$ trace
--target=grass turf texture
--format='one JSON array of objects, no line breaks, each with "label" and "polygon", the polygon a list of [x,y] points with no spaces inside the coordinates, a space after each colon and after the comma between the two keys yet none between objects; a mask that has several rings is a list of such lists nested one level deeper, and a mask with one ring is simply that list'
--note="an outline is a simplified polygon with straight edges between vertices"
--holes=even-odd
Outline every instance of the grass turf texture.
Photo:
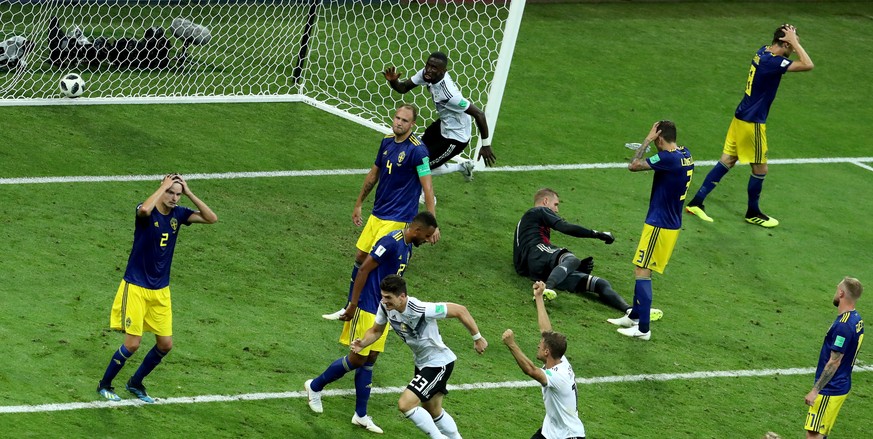
[{"label": "grass turf texture", "polygon": [[[630,156],[621,144],[642,139],[654,119],[676,119],[681,139],[700,161],[717,159],[732,111],[740,97],[750,56],[782,21],[797,25],[817,70],[786,76],[768,122],[771,158],[870,156],[863,128],[872,115],[863,98],[872,95],[870,82],[852,80],[872,66],[845,46],[847,39],[864,48],[872,41],[867,4],[793,4],[784,15],[773,15],[774,4],[528,5],[494,142],[500,165],[617,162]],[[841,276],[851,274],[868,283],[872,276],[862,243],[873,241],[864,219],[873,215],[867,192],[873,173],[850,164],[772,166],[761,205],[783,223],[769,231],[743,223],[747,166],[732,171],[706,203],[714,225],[688,217],[667,274],[654,279],[655,305],[666,310],[665,321],[655,323],[652,343],[622,339],[604,319],[617,313],[591,299],[565,293],[549,306],[555,328],[570,336],[569,356],[579,377],[814,366],[823,333],[836,315],[828,300]],[[175,349],[145,383],[156,397],[295,391],[345,351],[335,342],[340,326],[317,317],[342,305],[356,233],[348,218],[363,176],[191,181],[191,188],[220,215],[219,225],[186,227],[180,238],[173,271]],[[8,405],[95,401],[94,386],[121,337],[106,330],[108,311],[131,245],[133,208],[154,190],[158,182],[0,185],[7,210],[0,233],[8,251],[1,261],[0,332],[6,341],[0,363],[0,398]],[[532,356],[538,338],[528,282],[516,276],[511,267],[511,233],[537,187],[552,186],[563,196],[561,214],[571,221],[617,233],[613,246],[556,235],[553,241],[596,259],[596,271],[629,300],[633,283],[630,259],[642,225],[652,176],[619,170],[478,173],[472,185],[453,175],[436,179],[443,242],[417,249],[407,275],[412,294],[422,299],[456,301],[469,306],[491,346],[485,356],[476,356],[464,328],[454,320],[440,323],[444,338],[459,356],[453,384],[525,379],[498,338],[506,327],[514,329],[524,350]],[[245,105],[0,108],[10,145],[0,151],[4,177],[184,173],[369,167],[380,136],[302,105]],[[622,438],[758,437],[770,429],[792,438],[800,435],[811,376],[584,385],[579,388],[579,409],[591,437]],[[324,415],[312,415],[303,399],[84,410],[54,413],[0,415],[0,429],[10,437],[116,437],[136,431],[148,437],[360,437],[368,433],[349,425],[354,397],[327,397]],[[452,392],[445,403],[466,438],[529,437],[542,420],[542,402],[537,388]],[[859,372],[832,437],[864,437],[868,432],[862,417],[873,410],[871,376]],[[412,376],[411,356],[393,335],[374,375],[374,386],[403,386]],[[396,412],[396,395],[374,395],[369,409],[378,424],[394,437],[419,437],[418,430]],[[120,388],[144,356],[143,349],[114,383]],[[670,18],[674,31],[654,30],[652,16]],[[696,190],[709,167],[699,167],[691,190]],[[331,388],[352,388],[347,377]]]}]

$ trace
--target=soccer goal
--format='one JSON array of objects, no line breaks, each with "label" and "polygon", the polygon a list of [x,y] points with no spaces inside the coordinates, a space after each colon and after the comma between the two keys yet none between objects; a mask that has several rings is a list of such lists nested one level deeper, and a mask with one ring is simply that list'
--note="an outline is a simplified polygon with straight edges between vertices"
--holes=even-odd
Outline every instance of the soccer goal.
[{"label": "soccer goal", "polygon": [[[450,55],[450,71],[466,96],[485,111],[493,132],[524,6],[524,0],[427,0],[393,1],[363,0],[234,1],[120,0],[0,0],[2,39],[0,59],[0,105],[58,105],[247,102],[303,102],[382,132],[388,132],[392,109],[402,101],[411,101],[420,107],[425,121],[435,117],[428,93],[422,87],[402,96],[390,89],[381,73],[386,66],[395,65],[405,78],[422,68],[429,53],[439,50]],[[85,93],[77,100],[63,97],[58,81],[67,73],[78,73],[85,81]]]}]

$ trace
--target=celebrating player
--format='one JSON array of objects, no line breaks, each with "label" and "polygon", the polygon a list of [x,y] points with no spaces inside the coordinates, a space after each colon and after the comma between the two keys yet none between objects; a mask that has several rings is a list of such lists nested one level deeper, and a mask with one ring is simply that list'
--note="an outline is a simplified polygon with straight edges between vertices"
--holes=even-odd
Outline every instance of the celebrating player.
[{"label": "celebrating player", "polygon": [[[648,211],[639,245],[633,259],[635,267],[635,284],[633,308],[622,317],[608,320],[609,322],[624,327],[617,330],[622,334],[631,337],[649,340],[651,336],[650,327],[650,313],[652,302],[651,274],[653,270],[662,274],[672,254],[681,226],[683,201],[692,178],[694,163],[690,151],[676,144],[677,136],[676,127],[673,122],[666,120],[654,123],[650,131],[627,167],[632,172],[655,170]],[[655,142],[658,153],[644,160],[643,156],[650,142]]]},{"label": "celebrating player", "polygon": [[[799,72],[813,70],[814,64],[801,45],[794,26],[786,24],[776,29],[771,45],[760,47],[752,60],[743,98],[737,108],[726,138],[722,156],[715,166],[706,176],[699,190],[686,207],[686,211],[709,223],[714,221],[704,210],[704,200],[739,159],[751,164],[752,172],[748,184],[748,205],[744,219],[749,223],[768,228],[776,227],[779,223],[776,219],[765,214],[760,210],[759,202],[764,180],[768,172],[768,149],[766,133],[766,122],[770,107],[776,95],[783,74],[787,72]],[[796,62],[788,59],[795,51],[799,58]]]},{"label": "celebrating player", "polygon": [[810,406],[805,424],[806,435],[807,439],[827,438],[836,420],[838,414],[851,388],[851,373],[864,336],[864,323],[855,306],[863,291],[861,283],[856,278],[846,277],[838,284],[832,303],[837,307],[840,314],[828,330],[821,349],[813,388],[805,397],[805,403]]},{"label": "celebrating player", "polygon": [[496,159],[493,152],[489,138],[489,128],[484,112],[463,96],[447,71],[448,63],[447,55],[441,52],[434,52],[429,57],[424,68],[410,78],[400,81],[399,74],[392,65],[384,70],[384,75],[392,89],[403,94],[420,85],[426,86],[430,92],[439,117],[426,130],[422,139],[428,150],[431,160],[430,164],[434,176],[454,172],[462,172],[466,180],[472,180],[474,163],[470,160],[460,164],[447,164],[448,161],[462,152],[470,142],[472,129],[471,115],[475,122],[483,143],[478,157],[483,159],[487,167],[493,166]]},{"label": "celebrating player", "polygon": [[436,303],[424,302],[407,295],[406,281],[398,275],[388,275],[380,284],[382,300],[374,324],[363,337],[352,342],[352,352],[360,352],[381,338],[388,323],[412,350],[415,366],[415,375],[401,395],[398,404],[399,410],[430,438],[440,439],[444,435],[450,439],[461,439],[454,419],[442,407],[443,397],[448,393],[447,383],[452,373],[456,356],[443,342],[437,326],[437,319],[457,318],[471,334],[475,350],[481,355],[489,344],[480,334],[474,319],[464,306],[452,303]]},{"label": "celebrating player", "polygon": [[521,350],[515,341],[513,331],[507,328],[502,338],[522,371],[541,384],[546,415],[542,426],[530,439],[566,438],[571,439],[585,438],[584,426],[578,415],[577,398],[577,389],[573,369],[565,355],[567,344],[566,336],[553,330],[543,300],[545,284],[538,280],[533,286],[534,298],[536,303],[538,322],[541,333],[541,337],[537,350],[536,359],[545,363],[542,368],[537,368]]},{"label": "celebrating player", "polygon": [[[172,312],[169,282],[171,265],[180,225],[189,225],[194,223],[213,224],[218,220],[217,215],[191,191],[186,181],[178,174],[169,174],[163,179],[159,188],[136,208],[134,239],[126,270],[114,300],[110,318],[110,328],[125,332],[123,344],[115,351],[103,377],[98,384],[97,393],[104,398],[113,401],[122,399],[113,391],[112,382],[130,357],[139,349],[143,332],[155,333],[156,344],[148,353],[134,375],[127,381],[126,389],[144,402],[153,403],[143,384],[143,380],[162,360],[172,348]],[[193,202],[197,211],[176,204],[183,194]]]},{"label": "celebrating player", "polygon": [[[437,228],[436,218],[429,212],[420,212],[405,229],[393,231],[379,240],[364,261],[357,273],[349,299],[349,304],[340,319],[345,321],[342,333],[339,341],[348,347],[350,340],[362,337],[373,324],[381,298],[380,281],[389,275],[402,275],[408,265],[413,246],[419,246],[430,238]],[[371,346],[336,360],[320,375],[313,380],[306,381],[304,386],[308,393],[310,409],[318,413],[323,412],[320,393],[326,385],[340,378],[350,371],[355,370],[356,403],[355,413],[351,422],[373,432],[382,433],[382,429],[377,426],[367,412],[373,369],[379,353],[384,351],[386,333]]]}]

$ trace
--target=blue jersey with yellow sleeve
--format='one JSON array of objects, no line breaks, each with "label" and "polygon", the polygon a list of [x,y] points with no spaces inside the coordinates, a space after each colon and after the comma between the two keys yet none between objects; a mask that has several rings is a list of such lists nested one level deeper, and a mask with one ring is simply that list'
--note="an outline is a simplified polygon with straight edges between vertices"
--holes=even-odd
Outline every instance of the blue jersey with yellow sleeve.
[{"label": "blue jersey with yellow sleeve", "polygon": [[829,361],[832,351],[839,352],[844,355],[836,372],[832,378],[820,392],[820,395],[831,396],[848,394],[851,388],[851,374],[857,355],[862,343],[864,334],[864,325],[863,320],[856,309],[839,315],[831,326],[824,340],[820,354],[815,379],[817,383],[825,365]]},{"label": "blue jersey with yellow sleeve", "polygon": [[740,120],[755,123],[765,123],[771,106],[775,98],[783,74],[785,74],[792,61],[787,58],[770,53],[767,46],[763,46],[756,53],[752,61],[746,84],[745,93],[735,112],[735,117]]},{"label": "blue jersey with yellow sleeve", "polygon": [[134,239],[126,270],[123,279],[129,283],[148,289],[160,289],[168,286],[173,255],[180,225],[189,225],[188,219],[195,212],[187,207],[175,206],[166,216],[155,207],[149,217],[136,216],[135,225]]},{"label": "blue jersey with yellow sleeve", "polygon": [[378,267],[370,273],[358,300],[358,308],[373,314],[377,312],[381,299],[380,282],[389,275],[394,274],[402,276],[406,268],[412,252],[413,244],[405,242],[403,230],[395,230],[380,238],[375,244],[369,255],[378,263]]},{"label": "blue jersey with yellow sleeve", "polygon": [[649,208],[645,223],[653,226],[668,229],[681,229],[683,205],[686,193],[691,181],[694,167],[693,159],[689,150],[684,147],[678,147],[672,151],[661,151],[645,160],[655,172],[651,193]]},{"label": "blue jersey with yellow sleeve", "polygon": [[386,136],[382,141],[374,164],[379,168],[379,179],[372,214],[381,219],[407,223],[411,222],[418,211],[418,201],[422,188],[419,178],[430,174],[428,151],[419,138],[413,134],[404,141],[400,143],[395,142],[393,134]]}]

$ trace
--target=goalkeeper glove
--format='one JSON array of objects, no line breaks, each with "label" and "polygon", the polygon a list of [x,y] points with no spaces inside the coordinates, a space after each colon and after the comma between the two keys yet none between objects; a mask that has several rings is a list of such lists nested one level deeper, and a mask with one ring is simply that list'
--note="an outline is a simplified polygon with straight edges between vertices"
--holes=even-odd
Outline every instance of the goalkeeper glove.
[{"label": "goalkeeper glove", "polygon": [[611,232],[599,232],[595,231],[595,237],[603,241],[607,244],[611,244],[616,240]]},{"label": "goalkeeper glove", "polygon": [[594,258],[590,256],[582,260],[577,270],[587,274],[593,273],[594,264],[593,259]]}]

